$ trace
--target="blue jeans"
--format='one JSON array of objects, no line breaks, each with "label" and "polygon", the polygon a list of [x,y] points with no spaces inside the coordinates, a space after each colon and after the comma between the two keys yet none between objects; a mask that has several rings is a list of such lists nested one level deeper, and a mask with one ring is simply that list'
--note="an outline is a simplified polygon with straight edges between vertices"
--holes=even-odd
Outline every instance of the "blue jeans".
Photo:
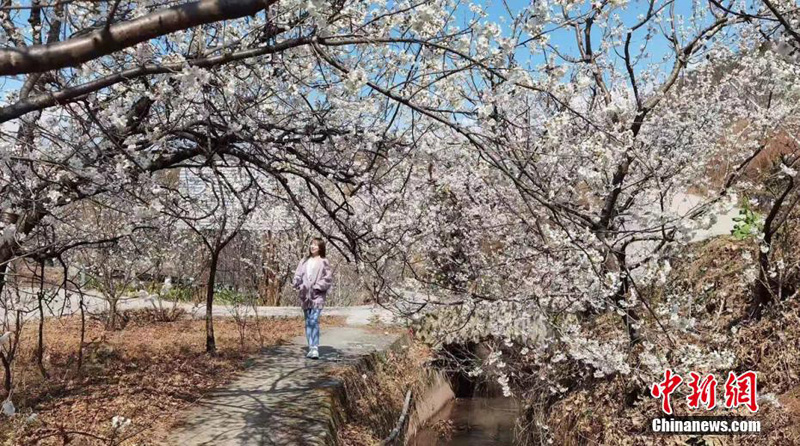
[{"label": "blue jeans", "polygon": [[309,347],[316,347],[319,345],[320,331],[319,320],[322,309],[320,308],[313,308],[309,309],[304,309],[305,323],[305,331],[307,340]]}]

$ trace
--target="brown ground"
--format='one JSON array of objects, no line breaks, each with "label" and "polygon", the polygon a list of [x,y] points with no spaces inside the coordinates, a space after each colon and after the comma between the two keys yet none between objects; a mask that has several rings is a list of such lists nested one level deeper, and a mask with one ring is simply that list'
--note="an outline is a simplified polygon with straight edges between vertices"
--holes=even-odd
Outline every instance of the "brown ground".
[{"label": "brown ground", "polygon": [[[45,328],[46,356],[45,363],[50,379],[43,379],[34,364],[36,327],[34,323],[27,324],[14,368],[15,381],[13,399],[18,411],[17,417],[0,419],[0,444],[85,445],[105,444],[150,445],[158,443],[179,411],[189,406],[208,391],[231,380],[236,372],[246,367],[248,359],[265,347],[278,344],[303,333],[300,319],[261,319],[260,332],[252,321],[242,345],[237,325],[232,319],[219,319],[214,323],[219,356],[211,357],[204,353],[205,329],[203,320],[179,320],[175,322],[153,322],[134,317],[124,330],[112,332],[104,331],[101,322],[88,321],[83,363],[80,374],[77,369],[80,322],[76,317],[47,321]],[[131,419],[131,424],[120,433],[111,428],[115,415]],[[322,326],[341,325],[341,319],[322,317]],[[30,415],[35,413],[36,420],[31,420]]]}]

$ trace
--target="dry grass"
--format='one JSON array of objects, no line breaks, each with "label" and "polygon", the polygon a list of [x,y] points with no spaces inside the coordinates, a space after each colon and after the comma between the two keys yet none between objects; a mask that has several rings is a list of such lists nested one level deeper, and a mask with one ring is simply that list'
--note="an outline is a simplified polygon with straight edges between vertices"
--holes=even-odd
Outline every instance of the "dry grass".
[{"label": "dry grass", "polygon": [[[800,149],[794,137],[785,130],[779,130],[765,138],[765,147],[747,164],[742,173],[742,179],[758,183],[762,181],[768,176],[775,165],[780,159],[781,155],[796,154]],[[734,155],[742,149],[736,141],[728,141],[728,153],[722,153],[708,163],[705,174],[708,181],[708,189],[694,190],[692,192],[701,194],[718,191],[722,188],[728,178],[739,166],[739,160],[734,164],[731,160],[738,159]],[[737,135],[748,123],[741,122],[733,126],[731,135]]]},{"label": "dry grass", "polygon": [[[694,300],[694,309],[703,316],[699,322],[704,325],[703,329],[708,330],[725,332],[730,323],[745,314],[749,301],[747,297],[751,285],[743,280],[745,267],[741,256],[747,251],[754,260],[758,258],[758,244],[751,240],[738,241],[728,235],[704,241],[694,245],[683,257],[674,262],[675,268],[670,278],[669,289],[684,289]],[[657,301],[667,288],[655,286],[649,292]]]},{"label": "dry grass", "polygon": [[[94,445],[105,444],[150,445],[159,443],[179,411],[189,406],[208,391],[231,380],[263,346],[275,345],[303,333],[300,318],[262,319],[260,333],[252,325],[242,346],[236,323],[230,319],[217,319],[214,326],[219,356],[212,357],[204,353],[205,329],[203,320],[182,320],[164,323],[144,322],[135,318],[123,331],[107,332],[97,321],[87,321],[87,344],[84,348],[84,364],[80,373],[76,370],[80,323],[75,317],[58,320],[46,320],[46,367],[51,378],[43,380],[34,365],[35,327],[31,323],[25,329],[14,371],[15,383],[13,399],[19,410],[18,416],[0,421],[0,443],[19,445],[30,444],[55,445]],[[111,419],[116,416],[133,420],[120,436],[111,426]],[[323,326],[338,325],[343,322],[338,318],[323,317]],[[28,420],[32,413],[36,414],[36,421]]]},{"label": "dry grass", "polygon": [[373,356],[374,361],[369,361],[359,367],[341,367],[336,373],[343,383],[346,397],[346,409],[347,419],[343,427],[338,430],[339,444],[346,446],[374,446],[387,436],[398,420],[402,409],[406,392],[410,389],[417,396],[425,385],[425,364],[432,357],[429,348],[419,343],[412,342],[395,351],[389,351],[385,356]]}]

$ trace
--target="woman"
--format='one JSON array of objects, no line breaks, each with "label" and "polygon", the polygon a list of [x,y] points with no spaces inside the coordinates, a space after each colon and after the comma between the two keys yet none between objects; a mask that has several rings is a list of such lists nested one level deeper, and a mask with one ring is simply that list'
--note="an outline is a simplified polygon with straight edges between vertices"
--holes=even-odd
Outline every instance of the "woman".
[{"label": "woman", "polygon": [[299,290],[299,299],[304,312],[306,337],[309,347],[307,357],[313,359],[319,359],[318,349],[320,332],[319,323],[319,318],[324,305],[326,296],[332,284],[333,278],[330,263],[325,257],[325,242],[320,238],[314,238],[309,248],[309,254],[299,264],[296,270],[293,283],[294,289]]}]

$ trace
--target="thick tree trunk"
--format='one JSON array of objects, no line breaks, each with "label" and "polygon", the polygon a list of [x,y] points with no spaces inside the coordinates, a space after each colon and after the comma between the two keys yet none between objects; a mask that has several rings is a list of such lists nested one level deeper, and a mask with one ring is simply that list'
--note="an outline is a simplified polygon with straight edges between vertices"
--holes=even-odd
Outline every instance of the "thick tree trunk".
[{"label": "thick tree trunk", "polygon": [[206,352],[213,355],[216,354],[216,348],[213,324],[213,304],[215,281],[217,266],[219,255],[219,250],[211,254],[209,273],[206,289]]},{"label": "thick tree trunk", "polygon": [[277,273],[281,266],[277,261],[276,256],[276,246],[271,231],[267,231],[267,235],[263,238],[262,259],[262,277],[259,286],[259,293],[261,297],[261,304],[269,306],[277,306],[279,302],[281,282]]},{"label": "thick tree trunk", "polygon": [[118,330],[117,311],[118,313],[117,306],[117,302],[116,298],[114,298],[109,300],[109,313],[106,328],[108,330]]}]

